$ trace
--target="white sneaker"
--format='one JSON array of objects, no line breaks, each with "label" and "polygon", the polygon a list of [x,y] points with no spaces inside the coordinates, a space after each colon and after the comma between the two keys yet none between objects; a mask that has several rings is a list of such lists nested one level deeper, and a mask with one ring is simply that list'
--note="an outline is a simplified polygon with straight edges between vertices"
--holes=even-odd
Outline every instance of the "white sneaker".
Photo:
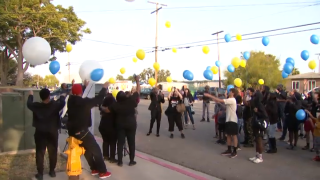
[{"label": "white sneaker", "polygon": [[264,162],[262,161],[264,160],[260,158],[256,158],[253,162],[257,164],[260,163]]},{"label": "white sneaker", "polygon": [[256,155],[255,157],[249,158],[250,161],[253,161],[257,159]]}]

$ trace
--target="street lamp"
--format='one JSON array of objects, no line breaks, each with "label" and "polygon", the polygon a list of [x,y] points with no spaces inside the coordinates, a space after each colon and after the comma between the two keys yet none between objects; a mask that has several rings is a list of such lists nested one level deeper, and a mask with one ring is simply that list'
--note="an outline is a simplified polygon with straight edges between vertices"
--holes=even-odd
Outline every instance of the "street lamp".
[{"label": "street lamp", "polygon": [[[219,34],[225,31],[218,31],[220,32],[216,32],[211,35],[217,35],[217,40],[218,54],[218,61],[220,61],[219,46]],[[221,73],[220,69],[221,69],[219,65],[219,88],[221,88]]]}]

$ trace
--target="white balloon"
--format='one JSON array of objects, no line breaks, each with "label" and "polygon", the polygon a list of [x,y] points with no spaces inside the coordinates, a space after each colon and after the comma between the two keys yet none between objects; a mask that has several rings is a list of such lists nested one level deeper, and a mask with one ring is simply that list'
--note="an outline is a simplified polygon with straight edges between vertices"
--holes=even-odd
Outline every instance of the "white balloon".
[{"label": "white balloon", "polygon": [[33,37],[26,40],[26,41],[23,45],[22,49],[22,53],[26,61],[30,63],[32,65],[38,65],[46,63],[48,61],[49,61],[51,54],[51,49],[50,45],[44,38],[38,37]]},{"label": "white balloon", "polygon": [[100,69],[99,68],[103,69],[101,65],[96,61],[90,60],[86,60],[88,61],[84,61],[81,65],[79,70],[79,74],[82,80],[90,80],[91,82],[91,72],[96,69]]}]

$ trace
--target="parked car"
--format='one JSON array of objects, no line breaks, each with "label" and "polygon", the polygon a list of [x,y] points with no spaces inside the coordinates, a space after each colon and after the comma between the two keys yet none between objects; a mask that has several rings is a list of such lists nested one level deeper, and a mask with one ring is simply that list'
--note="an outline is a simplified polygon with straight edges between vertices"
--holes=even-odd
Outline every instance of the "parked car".
[{"label": "parked car", "polygon": [[141,99],[148,99],[149,101],[150,97],[150,94],[152,90],[152,88],[143,88],[145,89],[141,89],[140,96]]},{"label": "parked car", "polygon": [[[221,98],[226,98],[225,95],[225,91],[227,91],[223,88],[214,87],[210,87],[209,92],[211,95]],[[197,90],[196,93],[196,97],[200,100],[202,100],[204,92],[204,88]]]}]

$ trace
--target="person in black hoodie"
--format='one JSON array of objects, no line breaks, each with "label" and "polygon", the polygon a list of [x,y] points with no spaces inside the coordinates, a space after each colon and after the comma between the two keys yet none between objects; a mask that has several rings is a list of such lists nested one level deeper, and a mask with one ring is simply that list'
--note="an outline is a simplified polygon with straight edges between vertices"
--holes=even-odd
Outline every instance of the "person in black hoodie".
[{"label": "person in black hoodie", "polygon": [[289,142],[290,144],[288,148],[286,149],[293,150],[295,146],[296,147],[298,139],[298,134],[300,122],[297,120],[296,116],[296,112],[300,109],[302,109],[302,98],[300,93],[296,92],[294,92],[292,96],[289,99],[288,97],[287,103],[285,107],[285,113],[289,114],[288,115],[288,120],[286,121],[287,123],[289,134]]},{"label": "person in black hoodie", "polygon": [[270,93],[269,96],[266,106],[266,110],[269,118],[269,125],[267,130],[269,141],[269,150],[265,151],[268,153],[276,153],[277,151],[277,149],[275,135],[277,127],[278,117],[278,110],[277,97],[275,93]]},{"label": "person in black hoodie", "polygon": [[265,109],[265,107],[262,103],[263,99],[263,97],[262,93],[258,90],[255,92],[254,101],[253,111],[254,109],[253,119],[253,132],[255,137],[256,145],[256,156],[252,158],[250,158],[251,161],[255,163],[262,163],[263,161],[262,157],[263,147],[263,135],[267,127],[267,120],[268,118],[267,113]]},{"label": "person in black hoodie", "polygon": [[[101,113],[101,119],[99,127],[100,134],[102,135],[103,143],[102,148],[104,159],[110,161],[110,163],[116,163],[117,161],[115,158],[117,139],[117,135],[114,115],[110,113],[105,113],[100,107]],[[112,94],[108,93],[103,101],[102,106],[104,107],[108,107],[112,106],[112,104],[116,102],[114,96],[113,98]]]},{"label": "person in black hoodie", "polygon": [[243,113],[244,125],[244,132],[245,138],[244,142],[240,143],[245,147],[254,147],[253,142],[254,141],[253,134],[252,125],[253,107],[253,99],[254,89],[252,88],[248,88],[246,97],[244,98],[243,99],[244,109]]},{"label": "person in black hoodie", "polygon": [[138,104],[137,98],[138,99],[140,95],[140,81],[139,83],[140,77],[135,75],[136,85],[137,83],[136,91],[131,96],[127,97],[125,93],[121,91],[117,94],[116,99],[117,102],[113,103],[110,107],[103,107],[102,105],[102,110],[107,113],[111,113],[115,115],[116,119],[117,136],[118,140],[117,148],[118,160],[118,166],[123,166],[123,160],[122,162],[123,154],[123,148],[125,143],[125,139],[127,138],[129,150],[129,157],[130,159],[129,166],[133,166],[136,165],[136,161],[134,161],[135,155],[135,138],[137,126],[136,115],[136,108]]},{"label": "person in black hoodie", "polygon": [[148,137],[152,132],[153,126],[156,120],[157,126],[157,132],[156,136],[159,137],[159,133],[161,122],[161,118],[162,112],[161,103],[163,103],[165,102],[164,98],[164,94],[160,92],[158,87],[155,87],[150,94],[151,102],[148,108],[149,111],[150,109],[151,114],[151,118],[149,130],[147,134]]},{"label": "person in black hoodie", "polygon": [[78,84],[74,84],[72,87],[72,95],[70,95],[67,103],[68,107],[68,120],[67,124],[68,132],[69,136],[71,136],[82,141],[81,147],[84,147],[85,151],[84,155],[90,167],[92,175],[99,175],[99,177],[103,179],[103,178],[110,177],[111,173],[107,171],[100,148],[93,135],[89,130],[92,124],[91,115],[91,109],[97,105],[97,104],[101,104],[106,94],[106,91],[108,88],[109,83],[107,81],[103,86],[99,93],[97,97],[91,98],[83,98],[82,95],[83,94],[82,85]]},{"label": "person in black hoodie", "polygon": [[279,131],[283,131],[283,133],[280,139],[280,140],[284,140],[285,138],[286,133],[287,129],[286,130],[287,125],[285,123],[285,119],[286,117],[284,111],[285,105],[286,107],[287,93],[283,90],[283,86],[284,85],[280,84],[276,87],[278,88],[274,91],[276,91],[278,106],[278,110],[279,116],[278,114],[279,119],[277,125],[277,127]]},{"label": "person in black hoodie", "polygon": [[34,137],[36,148],[36,164],[38,173],[35,176],[36,179],[41,180],[43,179],[44,161],[44,156],[47,148],[49,155],[49,159],[50,169],[49,174],[52,178],[56,176],[55,169],[57,161],[58,139],[58,130],[61,126],[59,113],[65,105],[65,94],[61,94],[59,101],[50,100],[50,91],[47,89],[42,89],[39,94],[42,102],[33,102],[33,91],[30,92],[27,102],[27,106],[33,113],[33,127],[35,127],[35,132]]}]

